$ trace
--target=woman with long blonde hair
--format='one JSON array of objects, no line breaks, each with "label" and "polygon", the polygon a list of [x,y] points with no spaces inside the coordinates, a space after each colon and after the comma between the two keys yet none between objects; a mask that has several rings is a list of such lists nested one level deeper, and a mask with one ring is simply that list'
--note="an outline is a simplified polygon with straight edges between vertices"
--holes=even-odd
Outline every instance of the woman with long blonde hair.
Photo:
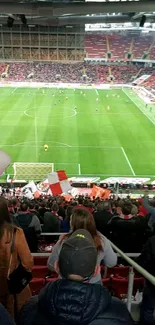
[{"label": "woman with long blonde hair", "polygon": [[[2,197],[0,197],[0,301],[3,305],[14,319],[14,300],[13,295],[10,294],[8,288],[7,279],[9,267],[10,265],[10,275],[18,266],[20,262],[26,270],[31,271],[33,266],[33,257],[32,257],[29,249],[22,229],[17,227],[12,224],[8,210],[7,201]],[[16,296],[17,300],[17,306],[18,312],[24,304],[31,296],[31,292],[29,286],[26,286],[22,292]],[[14,250],[12,254],[11,265],[10,262],[11,252],[11,248],[14,232],[15,234]]]},{"label": "woman with long blonde hair", "polygon": [[90,213],[85,209],[80,208],[76,209],[76,207],[73,211],[70,222],[70,232],[67,234],[62,236],[58,241],[54,247],[50,256],[49,255],[48,263],[48,267],[52,272],[55,268],[55,263],[58,259],[59,254],[62,246],[65,240],[70,237],[73,232],[79,229],[85,229],[90,232],[90,233],[94,240],[95,245],[98,251],[97,266],[97,271],[94,277],[91,278],[89,282],[92,283],[101,283],[100,265],[102,260],[103,260],[104,265],[108,267],[112,267],[116,265],[117,263],[117,256],[113,250],[110,243],[108,239],[99,232],[98,232],[96,228],[94,219],[91,213]]}]

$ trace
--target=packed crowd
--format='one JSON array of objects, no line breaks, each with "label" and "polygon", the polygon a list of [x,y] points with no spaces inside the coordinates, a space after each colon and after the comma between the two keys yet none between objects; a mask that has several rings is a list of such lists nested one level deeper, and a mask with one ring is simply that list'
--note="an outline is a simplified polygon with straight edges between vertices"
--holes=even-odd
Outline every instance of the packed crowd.
[{"label": "packed crowd", "polygon": [[[66,198],[58,197],[55,198],[51,197],[43,199],[42,198],[36,199],[30,201],[25,199],[16,199],[16,198],[8,200],[9,211],[13,221],[24,229],[30,227],[29,232],[25,233],[31,251],[36,252],[41,245],[41,241],[38,239],[41,233],[47,233],[68,232],[70,229],[70,219],[73,209],[82,208],[90,212],[94,217],[97,228],[102,234],[106,236],[125,252],[132,252],[136,253],[141,251],[143,245],[148,238],[154,231],[155,211],[151,215],[152,209],[148,202],[146,197],[144,199],[136,199],[132,200],[128,199],[111,199],[103,201],[98,198],[92,200],[87,196],[78,196],[80,197],[72,198],[69,202],[64,199]],[[49,236],[47,236],[44,241],[48,244],[52,242],[53,238]],[[151,202],[155,205],[154,201]]]},{"label": "packed crowd", "polygon": [[[150,237],[154,234],[155,212],[154,201],[148,202],[147,196],[140,200],[129,200],[113,199],[103,201],[98,198],[92,200],[88,197],[80,196],[68,202],[62,197],[41,198],[30,201],[26,199],[16,199],[6,200],[3,195],[0,200],[0,302],[8,311],[11,317],[20,325],[63,324],[70,325],[74,324],[109,325],[133,324],[133,321],[125,305],[119,299],[112,297],[103,285],[100,270],[102,265],[112,268],[117,264],[117,256],[107,238],[112,232],[113,242],[123,249],[140,249],[141,254],[138,258],[137,262],[148,270],[151,274],[155,275],[154,263],[155,259],[155,237]],[[48,283],[42,290],[40,294],[31,298],[31,293],[29,285],[33,266],[33,259],[30,252],[41,242],[41,232],[45,233],[64,232],[66,234],[54,239],[48,235],[47,245],[52,244],[52,249],[46,265],[50,272],[56,272],[57,276],[56,280]],[[144,290],[141,312],[141,321],[147,325],[153,324],[154,296],[153,286],[146,282]],[[0,305],[0,324],[13,324],[6,311]],[[142,251],[142,246],[135,246],[142,239],[147,242]],[[117,243],[117,238],[121,239],[121,243]]]},{"label": "packed crowd", "polygon": [[[39,63],[10,63],[9,65],[8,76],[5,80],[14,81],[27,81],[29,80],[28,76],[30,75],[28,74],[33,74],[33,81],[40,82],[76,82],[81,82],[81,83],[90,81],[95,82],[97,82],[96,66],[92,65],[90,66],[83,63],[63,64],[65,63],[43,63],[37,62]],[[85,68],[86,66],[86,73],[87,77],[84,81],[83,76]]]},{"label": "packed crowd", "polygon": [[[129,83],[133,82],[137,75],[139,76],[145,74],[154,75],[154,70],[149,68],[140,68],[136,66],[116,65],[118,66],[99,65],[81,62],[75,63],[61,63],[52,62],[50,63],[35,62],[31,63],[11,63],[1,64],[0,67],[1,74],[6,71],[6,67],[8,66],[7,76],[4,81],[29,81],[29,74],[33,75],[31,80],[38,82],[61,82],[65,83],[69,82],[76,83],[108,83],[112,81],[114,83]],[[146,86],[154,87],[153,80],[155,79],[150,77],[150,82],[146,83]]]},{"label": "packed crowd", "polygon": [[115,83],[128,83],[133,81],[137,74],[139,70],[140,69],[136,66],[130,66],[130,67],[125,65],[115,66],[109,66],[109,68],[106,64],[106,66],[97,66],[97,70],[99,81],[99,82],[104,83],[106,83],[112,81]]},{"label": "packed crowd", "polygon": [[[35,62],[31,63],[12,63],[0,64],[0,68],[1,74],[6,71],[6,67],[8,67],[7,72],[7,76],[4,81],[26,81],[30,80],[29,76],[31,73],[33,81],[40,82],[60,82],[67,83],[65,82],[80,83],[109,83],[111,80],[115,83],[129,83],[133,82],[137,75],[139,76],[144,74],[148,74],[152,75],[154,72],[154,70],[149,68],[144,68],[140,69],[139,67],[135,66],[118,65],[118,66],[99,65],[81,62],[75,63],[70,63],[52,62],[50,63]],[[153,87],[152,82],[150,87]]]}]

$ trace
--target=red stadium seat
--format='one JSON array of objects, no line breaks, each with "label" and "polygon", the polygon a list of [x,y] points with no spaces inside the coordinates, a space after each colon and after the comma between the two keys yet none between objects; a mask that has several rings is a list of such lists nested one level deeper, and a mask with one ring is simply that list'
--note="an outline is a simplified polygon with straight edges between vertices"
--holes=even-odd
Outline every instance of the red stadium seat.
[{"label": "red stadium seat", "polygon": [[115,276],[119,275],[118,276],[124,277],[128,277],[129,273],[129,266],[116,266],[108,270],[111,271],[111,275]]},{"label": "red stadium seat", "polygon": [[[115,276],[127,277],[129,273],[129,266],[118,266],[111,268],[107,268],[107,270],[106,277]],[[105,272],[105,268],[102,264],[101,266],[101,276],[103,277]]]},{"label": "red stadium seat", "polygon": [[44,278],[48,275],[49,271],[47,267],[48,266],[36,265],[35,265],[32,270],[32,274],[33,278]]},{"label": "red stadium seat", "polygon": [[33,295],[34,295],[38,294],[43,287],[44,287],[45,283],[45,279],[41,278],[33,278],[30,283],[30,287],[32,294]]},{"label": "red stadium seat", "polygon": [[46,266],[47,264],[48,257],[46,256],[41,257],[43,256],[35,256],[34,259],[34,265],[41,265]]},{"label": "red stadium seat", "polygon": [[109,289],[111,283],[111,279],[109,278],[102,278],[102,282],[103,286],[104,286]]},{"label": "red stadium seat", "polygon": [[[111,286],[113,295],[117,297],[121,298],[125,295],[127,295],[128,287],[128,278],[124,278],[114,277],[113,276]],[[141,278],[135,278],[134,280],[133,295],[135,295],[137,291],[138,290],[142,291],[144,283],[144,278],[140,277]]]}]

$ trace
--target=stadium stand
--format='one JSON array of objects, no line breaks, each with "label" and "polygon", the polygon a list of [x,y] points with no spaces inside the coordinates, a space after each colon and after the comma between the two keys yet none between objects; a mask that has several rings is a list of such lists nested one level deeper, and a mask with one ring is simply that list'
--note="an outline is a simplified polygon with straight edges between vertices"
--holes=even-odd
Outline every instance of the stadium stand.
[{"label": "stadium stand", "polygon": [[[103,34],[97,34],[94,33],[85,35],[85,42],[86,58],[108,58],[112,60],[117,61],[121,60],[124,61],[134,59],[149,59],[153,60],[155,58],[154,51],[154,41],[153,37],[149,36],[140,35],[136,36],[131,34],[121,35],[112,34],[107,36]],[[108,55],[109,52],[109,57]]]},{"label": "stadium stand", "polygon": [[[118,199],[117,201],[110,199],[109,202],[109,217],[116,222],[118,221],[118,226],[115,225],[114,233],[118,232],[118,237],[121,237],[120,233],[125,233],[124,242],[121,241],[118,243],[113,233],[111,226],[107,218],[107,229],[105,224],[104,226],[106,235],[110,239],[122,249],[126,251],[126,240],[128,243],[129,252],[131,252],[132,246],[132,242],[134,242],[134,252],[140,253],[143,245],[149,237],[154,234],[154,228],[149,228],[148,224],[149,218],[148,211],[144,208],[142,200],[122,200]],[[32,295],[37,295],[46,284],[57,281],[58,277],[57,273],[49,271],[47,267],[47,258],[55,243],[56,239],[52,234],[47,237],[52,237],[51,243],[46,243],[46,234],[42,234],[38,242],[38,251],[40,256],[34,255],[34,265],[32,271],[32,275],[33,277],[30,283],[30,287]],[[30,208],[31,214],[36,214],[43,223],[44,218],[40,218],[39,211],[41,212],[44,206],[45,211],[50,211],[53,202],[57,201],[59,207],[58,216],[63,215],[65,219],[65,209],[70,206],[76,207],[81,206],[93,213],[97,225],[97,217],[96,213],[98,205],[102,203],[99,198],[92,201],[87,197],[81,196],[71,200],[71,202],[66,201],[58,196],[54,198],[50,197],[36,199],[30,202]],[[110,291],[112,295],[121,299],[126,299],[128,290],[129,278],[129,273],[130,269],[128,264],[123,266],[122,264],[122,260],[118,259],[118,265],[111,268],[107,268],[101,265],[101,274],[102,284]],[[143,292],[144,281],[144,277],[136,271],[133,286],[133,297],[136,295],[137,291]],[[13,221],[14,221],[20,207],[19,208],[20,200],[19,198],[9,202],[9,211]],[[137,232],[137,221],[139,226],[141,225],[143,233],[143,241],[139,244],[140,238]],[[132,227],[128,224],[124,231],[122,231],[122,225],[119,233],[120,219],[125,225],[127,221],[132,223]],[[105,215],[105,210],[101,211],[100,215],[104,221]],[[134,215],[128,209],[133,207]],[[62,225],[62,220],[59,218],[60,228]],[[97,228],[101,232],[99,222]],[[133,239],[136,233],[136,240]],[[5,190],[3,194],[5,197]],[[136,204],[137,209],[134,208]],[[127,232],[128,234],[128,240],[127,237]]]},{"label": "stadium stand", "polygon": [[[1,69],[2,72],[5,72],[7,66],[7,76],[4,81],[17,81],[21,82],[29,80],[28,76],[33,73],[33,81],[40,82],[60,82],[60,81],[65,83],[69,82],[88,83],[88,82],[105,83],[111,82],[116,83],[130,83],[138,76],[145,74],[149,74],[153,77],[154,73],[155,73],[153,68],[141,68],[138,66],[132,65],[128,66],[124,64],[118,65],[105,65],[77,62],[79,63],[52,63],[35,62],[31,63],[16,63],[2,64]],[[154,87],[153,79],[147,79],[146,86]],[[85,79],[82,77],[85,71],[87,78]]]},{"label": "stadium stand", "polygon": [[[33,81],[40,82],[54,82],[58,81],[67,82],[84,82],[82,78],[83,72],[85,65],[84,63],[75,63],[71,64],[59,63],[43,63],[37,62],[39,63],[10,63],[9,65],[8,76],[7,80],[10,81],[23,81],[28,80],[28,76],[31,72],[32,73],[34,74]],[[96,70],[96,66],[93,65],[89,66],[88,64],[87,69],[87,75],[90,80],[94,82],[98,81],[97,80]]]}]

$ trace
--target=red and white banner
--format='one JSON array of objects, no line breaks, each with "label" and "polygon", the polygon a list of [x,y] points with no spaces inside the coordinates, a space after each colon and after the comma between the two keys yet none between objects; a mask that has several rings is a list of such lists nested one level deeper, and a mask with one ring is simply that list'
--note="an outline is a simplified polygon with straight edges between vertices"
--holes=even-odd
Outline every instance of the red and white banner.
[{"label": "red and white banner", "polygon": [[72,188],[70,184],[67,176],[65,171],[63,170],[61,170],[56,172],[50,173],[48,175],[48,180],[50,187],[51,192],[53,196],[55,196],[64,193],[68,193],[69,190],[72,190]]}]

